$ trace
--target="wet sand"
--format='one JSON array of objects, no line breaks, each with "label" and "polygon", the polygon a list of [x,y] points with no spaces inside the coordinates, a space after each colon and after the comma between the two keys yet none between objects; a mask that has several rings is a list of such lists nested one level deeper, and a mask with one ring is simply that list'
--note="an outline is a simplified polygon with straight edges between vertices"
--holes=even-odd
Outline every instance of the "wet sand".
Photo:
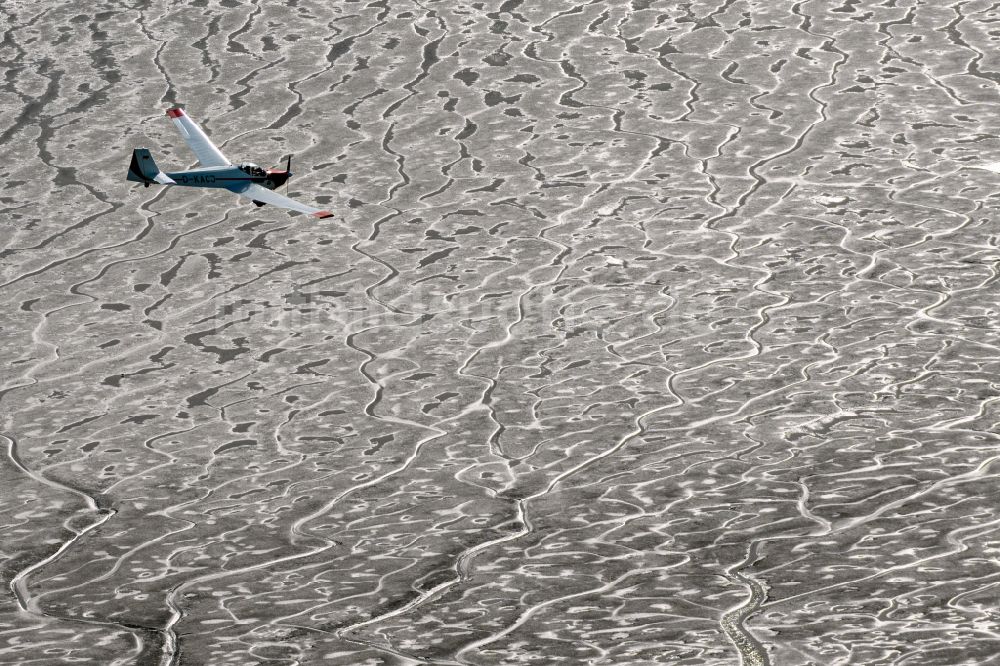
[{"label": "wet sand", "polygon": [[[743,664],[991,664],[1000,652],[1000,515],[996,510],[1000,409],[1000,174],[981,167],[1000,161],[1000,62],[992,36],[1000,11],[992,2],[690,2],[289,2],[282,5],[203,0],[135,5],[12,2],[0,7],[2,211],[0,442],[0,662],[15,664]],[[140,186],[124,181],[131,148],[148,147],[163,170],[195,165],[164,111],[181,104],[233,160],[273,165],[294,154],[289,195],[337,214],[329,221],[250,205],[229,192]]]}]

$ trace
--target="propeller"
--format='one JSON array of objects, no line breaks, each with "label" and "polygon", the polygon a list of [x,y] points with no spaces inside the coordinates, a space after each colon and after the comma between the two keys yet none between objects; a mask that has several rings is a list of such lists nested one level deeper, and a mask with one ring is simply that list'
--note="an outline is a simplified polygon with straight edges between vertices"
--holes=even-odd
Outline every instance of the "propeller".
[{"label": "propeller", "polygon": [[[289,154],[286,163],[284,173],[285,174],[283,182],[286,187],[286,196],[288,192],[288,181],[292,175],[291,168],[291,161],[293,155]],[[280,173],[275,166],[275,168],[268,171],[270,172],[273,171]],[[278,183],[275,187],[275,189],[280,186],[281,183]]]}]

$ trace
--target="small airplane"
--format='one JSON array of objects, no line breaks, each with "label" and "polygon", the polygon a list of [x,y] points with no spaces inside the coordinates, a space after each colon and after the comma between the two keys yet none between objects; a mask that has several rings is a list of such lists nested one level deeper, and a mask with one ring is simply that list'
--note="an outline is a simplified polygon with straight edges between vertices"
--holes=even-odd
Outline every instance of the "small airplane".
[{"label": "small airplane", "polygon": [[264,169],[255,164],[247,162],[235,165],[213,144],[201,128],[181,108],[170,108],[166,113],[174,122],[188,146],[196,156],[201,166],[195,169],[164,173],[156,165],[149,150],[144,148],[134,149],[126,180],[143,183],[146,188],[151,184],[174,185],[226,189],[252,201],[259,207],[268,204],[309,214],[320,219],[332,217],[333,213],[305,205],[273,191],[292,176],[290,154],[284,170]]}]

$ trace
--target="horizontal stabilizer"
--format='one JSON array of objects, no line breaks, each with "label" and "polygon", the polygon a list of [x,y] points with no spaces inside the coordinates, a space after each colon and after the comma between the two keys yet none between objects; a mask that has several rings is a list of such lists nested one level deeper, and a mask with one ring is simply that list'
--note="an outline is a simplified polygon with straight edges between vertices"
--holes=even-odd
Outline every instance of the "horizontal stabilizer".
[{"label": "horizontal stabilizer", "polygon": [[134,149],[126,180],[143,183],[147,185],[153,182],[164,184],[175,184],[175,181],[170,178],[160,171],[154,161],[149,150],[144,148]]}]

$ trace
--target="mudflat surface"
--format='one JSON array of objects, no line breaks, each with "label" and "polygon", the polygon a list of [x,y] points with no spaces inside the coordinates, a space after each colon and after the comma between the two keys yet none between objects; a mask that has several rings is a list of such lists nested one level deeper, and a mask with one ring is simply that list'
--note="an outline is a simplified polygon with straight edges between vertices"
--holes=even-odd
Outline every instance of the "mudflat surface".
[{"label": "mudflat surface", "polygon": [[[3,3],[0,9],[2,391],[0,395],[0,662],[15,664],[776,664],[987,664],[1000,652],[1000,516],[997,512],[1000,403],[1000,175],[981,166],[1000,160],[1000,62],[995,43],[1000,10],[993,2],[588,2],[197,2]],[[164,110],[182,104],[231,159],[269,165],[295,154],[289,195],[337,213],[326,221],[250,205],[227,192],[138,186],[124,180],[132,147],[148,147],[164,170],[195,164]]]}]

